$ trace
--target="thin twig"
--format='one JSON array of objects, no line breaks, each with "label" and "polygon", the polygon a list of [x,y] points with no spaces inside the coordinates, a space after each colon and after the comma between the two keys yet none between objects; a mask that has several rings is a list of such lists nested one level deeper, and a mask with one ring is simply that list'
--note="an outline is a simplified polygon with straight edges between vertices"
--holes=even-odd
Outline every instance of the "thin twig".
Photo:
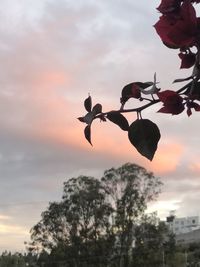
[{"label": "thin twig", "polygon": [[[143,106],[131,109],[123,109],[125,108],[121,109],[121,108],[117,110],[113,110],[108,112],[104,112],[100,114],[98,114],[95,118],[95,119],[97,118],[101,118],[101,116],[105,116],[109,113],[111,112],[124,113],[136,112],[139,113],[145,109],[158,103],[162,101],[159,99],[149,100],[151,99],[144,99],[147,100],[151,101],[151,102],[144,105]],[[185,90],[191,85],[193,84],[193,81],[191,81],[178,90],[176,92],[179,94]]]}]

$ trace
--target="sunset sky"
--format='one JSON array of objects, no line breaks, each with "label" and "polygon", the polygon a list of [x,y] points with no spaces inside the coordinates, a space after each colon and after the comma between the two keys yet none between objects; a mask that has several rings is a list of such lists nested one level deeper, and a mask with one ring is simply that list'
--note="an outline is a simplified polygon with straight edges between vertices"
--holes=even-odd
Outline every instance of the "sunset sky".
[{"label": "sunset sky", "polygon": [[[159,200],[148,207],[150,211],[158,211],[159,216],[163,218],[172,210],[176,210],[177,216],[200,215],[200,174],[199,113],[188,118],[185,112],[178,116],[156,113],[160,106],[156,106],[144,112],[142,117],[151,119],[159,126],[162,137],[154,160],[150,162],[138,154],[128,141],[127,133],[121,131],[115,124],[95,122],[92,134],[93,148],[84,139],[83,132],[84,126],[76,118],[85,114],[83,103],[89,92],[95,103],[101,102],[104,111],[119,108],[120,93],[124,85],[134,81],[151,81],[155,71],[161,88],[166,89],[177,88],[172,83],[173,79],[186,77],[190,75],[191,70],[184,71],[179,69],[180,65],[176,50],[167,49],[161,42],[153,27],[160,15],[155,9],[160,1],[148,1],[118,0],[41,0],[1,0],[0,17],[0,180],[0,250],[24,250],[23,242],[29,240],[29,229],[39,221],[41,212],[47,207],[48,202],[61,199],[64,180],[83,174],[101,178],[103,171],[112,167],[118,167],[127,162],[136,163],[154,172],[164,183]],[[137,101],[129,101],[129,107],[138,105]],[[132,114],[127,117],[134,120],[136,115]]]}]

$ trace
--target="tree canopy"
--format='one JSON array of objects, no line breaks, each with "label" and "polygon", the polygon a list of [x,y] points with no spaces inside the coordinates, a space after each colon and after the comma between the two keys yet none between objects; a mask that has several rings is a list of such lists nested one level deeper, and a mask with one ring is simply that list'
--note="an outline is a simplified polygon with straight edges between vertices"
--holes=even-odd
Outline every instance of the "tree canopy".
[{"label": "tree canopy", "polygon": [[60,259],[68,262],[70,266],[112,266],[108,264],[117,262],[118,266],[125,266],[129,259],[128,251],[132,251],[139,225],[144,218],[144,213],[147,207],[148,202],[156,199],[160,191],[161,183],[160,179],[144,168],[135,164],[128,163],[118,168],[112,168],[105,171],[101,179],[97,179],[93,177],[81,176],[67,180],[64,184],[63,194],[60,202],[54,202],[50,203],[47,209],[41,215],[41,219],[31,230],[32,243],[28,248],[50,254],[55,259],[58,254]]}]

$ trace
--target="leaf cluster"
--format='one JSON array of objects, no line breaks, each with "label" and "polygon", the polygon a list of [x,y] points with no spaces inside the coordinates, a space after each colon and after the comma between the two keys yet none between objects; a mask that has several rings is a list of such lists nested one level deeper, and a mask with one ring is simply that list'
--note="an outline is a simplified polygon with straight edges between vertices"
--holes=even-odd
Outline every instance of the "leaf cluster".
[{"label": "leaf cluster", "polygon": [[[95,119],[99,119],[104,122],[109,121],[119,126],[124,131],[128,131],[128,138],[130,142],[137,150],[140,154],[150,160],[152,160],[156,152],[161,135],[158,126],[150,120],[142,117],[142,111],[156,104],[161,103],[162,107],[157,112],[168,114],[177,115],[186,110],[187,115],[190,117],[194,111],[196,112],[200,111],[200,87],[199,83],[200,75],[200,17],[197,16],[194,4],[198,4],[200,1],[182,0],[162,0],[158,8],[157,8],[161,15],[158,21],[154,26],[164,45],[171,49],[180,49],[179,57],[181,60],[181,68],[193,68],[192,74],[188,77],[174,80],[175,83],[191,81],[176,91],[163,89],[157,87],[156,74],[154,74],[154,80],[149,82],[134,81],[124,86],[121,92],[120,102],[121,106],[118,110],[114,110],[103,112],[101,104],[96,104],[92,109],[92,100],[90,95],[83,103],[87,112],[85,116],[77,118],[82,122],[86,124],[84,134],[89,143],[92,144],[91,137],[91,127],[92,123]],[[125,105],[130,98],[143,103],[130,109],[124,109]],[[129,123],[123,113],[135,112],[137,115],[137,119]]]},{"label": "leaf cluster", "polygon": [[103,177],[99,180],[93,177],[81,176],[67,180],[64,184],[63,196],[61,202],[54,202],[50,203],[48,208],[41,215],[41,220],[31,229],[32,247],[37,251],[46,251],[52,260],[60,259],[65,261],[70,259],[76,262],[77,266],[82,266],[81,262],[86,259],[91,264],[102,264],[103,267],[112,262],[119,264],[124,256],[132,247],[133,240],[137,238],[136,233],[142,219],[148,203],[157,197],[160,191],[161,183],[159,179],[145,169],[135,164],[128,163],[116,169],[112,168],[104,172]]}]

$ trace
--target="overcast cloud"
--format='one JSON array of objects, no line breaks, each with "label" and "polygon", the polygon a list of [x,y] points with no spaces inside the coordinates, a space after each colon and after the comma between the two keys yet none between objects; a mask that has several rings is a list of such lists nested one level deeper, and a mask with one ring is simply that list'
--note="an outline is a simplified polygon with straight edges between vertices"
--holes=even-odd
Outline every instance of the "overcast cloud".
[{"label": "overcast cloud", "polygon": [[19,250],[24,249],[23,241],[29,240],[29,229],[39,221],[41,212],[47,207],[49,201],[61,199],[63,182],[70,177],[83,174],[101,177],[105,169],[120,166],[126,162],[134,162],[151,170],[164,181],[163,191],[158,201],[151,206],[151,210],[158,210],[160,216],[165,217],[171,209],[176,209],[179,216],[199,215],[200,188],[199,139],[199,113],[188,119],[185,113],[177,117],[158,113],[156,107],[144,112],[144,116],[151,119],[159,125],[162,135],[158,151],[152,163],[139,155],[129,143],[126,134],[118,129],[115,125],[95,123],[92,135],[94,145],[92,149],[83,138],[83,125],[75,119],[84,114],[83,101],[90,92],[95,102],[101,102],[104,110],[118,108],[121,88],[126,84],[133,81],[152,81],[155,70],[162,89],[170,89],[173,79],[184,77],[191,72],[179,70],[180,63],[177,56],[177,51],[172,51],[163,46],[153,27],[160,14],[154,9],[160,1],[153,1],[147,5],[146,1],[114,0],[93,1],[89,0],[80,1],[60,0],[2,0],[0,11],[0,174],[0,250]]}]

